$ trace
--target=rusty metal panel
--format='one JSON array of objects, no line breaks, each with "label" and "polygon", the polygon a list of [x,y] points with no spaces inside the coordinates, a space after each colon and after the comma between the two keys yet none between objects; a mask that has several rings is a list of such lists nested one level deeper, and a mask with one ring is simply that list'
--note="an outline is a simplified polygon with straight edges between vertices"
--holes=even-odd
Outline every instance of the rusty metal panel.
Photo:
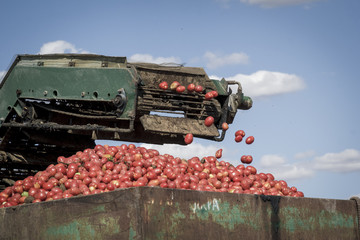
[{"label": "rusty metal panel", "polygon": [[170,85],[173,81],[177,81],[181,84],[185,86],[191,83],[205,87],[207,83],[212,84],[209,79],[203,68],[190,67],[176,66],[167,66],[148,63],[129,63],[128,65],[135,67],[141,79],[146,86],[151,86],[157,88],[160,82],[165,81]]},{"label": "rusty metal panel", "polygon": [[0,239],[51,239],[58,240],[70,239],[74,240],[87,239],[132,239],[136,240],[141,239],[140,230],[141,230],[140,215],[138,206],[139,192],[136,188],[129,189],[94,195],[78,197],[53,201],[23,205],[11,208],[0,209]]},{"label": "rusty metal panel", "polygon": [[222,193],[199,192],[180,190],[149,189],[143,192],[144,209],[145,216],[143,226],[144,239],[275,239],[359,239],[359,231],[357,227],[357,215],[355,201],[344,200],[300,198]]},{"label": "rusty metal panel", "polygon": [[179,118],[162,116],[152,115],[144,115],[140,117],[140,119],[143,126],[146,131],[151,131],[176,134],[181,134],[185,135],[191,132],[195,136],[218,137],[219,133],[216,127],[212,125],[208,127],[204,125],[204,120],[200,120],[187,118]]},{"label": "rusty metal panel", "polygon": [[356,206],[355,201],[347,200],[300,198],[222,193],[190,191],[186,190],[153,188],[149,187],[122,189],[106,193],[27,205],[9,208],[0,209],[0,239],[152,239],[221,239],[350,239],[359,239],[359,233]]}]

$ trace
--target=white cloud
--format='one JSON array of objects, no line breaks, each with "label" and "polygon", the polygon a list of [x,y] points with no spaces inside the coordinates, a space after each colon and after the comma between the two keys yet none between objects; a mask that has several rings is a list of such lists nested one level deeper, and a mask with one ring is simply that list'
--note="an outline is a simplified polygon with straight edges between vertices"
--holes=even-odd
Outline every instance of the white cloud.
[{"label": "white cloud", "polygon": [[316,169],[335,172],[345,172],[360,171],[360,151],[353,149],[347,149],[343,151],[338,153],[327,153],[322,156],[314,158],[314,166]]},{"label": "white cloud", "polygon": [[[238,74],[234,76],[225,78],[229,80],[234,80],[240,82],[242,86],[243,91],[249,96],[253,98],[258,97],[277,95],[301,90],[306,87],[304,80],[300,77],[296,75],[292,74],[277,72],[266,71],[262,70],[249,75],[242,74]],[[210,78],[213,79],[221,79],[215,75],[211,75]],[[235,86],[233,91],[236,91]]]},{"label": "white cloud", "polygon": [[166,144],[162,145],[148,144],[143,144],[139,145],[148,149],[154,149],[158,150],[161,154],[169,154],[175,156],[173,157],[178,157],[186,159],[189,159],[196,156],[200,158],[208,156],[214,156],[216,152],[218,149],[216,146],[210,145],[205,146],[201,144],[197,143],[192,143],[192,144],[184,146],[180,146],[175,144]]},{"label": "white cloud", "polygon": [[0,71],[0,84],[5,76],[6,72],[7,71]]},{"label": "white cloud", "polygon": [[[320,0],[240,0],[241,2],[253,5],[258,5],[262,7],[276,7],[293,5],[297,5],[309,3],[318,1]],[[227,3],[227,0],[226,1]]]},{"label": "white cloud", "polygon": [[261,166],[266,167],[270,167],[278,165],[283,164],[286,162],[285,158],[284,158],[281,156],[277,155],[273,155],[269,154],[270,155],[266,155],[262,156],[261,160],[260,161]]},{"label": "white cloud", "polygon": [[309,158],[315,156],[316,152],[313,150],[308,150],[310,151],[302,152],[298,153],[294,155],[294,158],[297,159],[304,159]]},{"label": "white cloud", "polygon": [[260,161],[261,171],[264,172],[269,172],[273,174],[276,180],[280,180],[282,179],[287,180],[285,181],[292,180],[301,179],[313,176],[314,175],[314,171],[306,166],[307,166],[307,164],[301,163],[291,163],[293,164],[287,163],[287,160],[283,157],[278,155],[272,154],[268,154],[270,155],[265,155],[261,157]]},{"label": "white cloud", "polygon": [[204,58],[207,63],[206,65],[208,69],[213,69],[227,65],[247,64],[249,60],[249,57],[244,53],[234,53],[227,55],[222,56],[216,55],[216,54],[209,51],[208,51],[204,54]]},{"label": "white cloud", "polygon": [[72,44],[68,42],[62,40],[58,40],[56,41],[50,42],[43,44],[40,50],[39,54],[44,54],[63,53],[90,53],[81,49],[76,48],[75,45]]},{"label": "white cloud", "polygon": [[129,62],[143,62],[161,64],[172,63],[179,64],[181,63],[181,59],[177,57],[159,57],[155,58],[152,56],[148,54],[135,54],[131,56],[128,59]]},{"label": "white cloud", "polygon": [[[289,163],[285,157],[279,155],[271,154],[263,155],[260,160],[260,166],[262,172],[272,172],[276,179],[281,179],[290,180],[301,179],[313,176],[318,170],[342,173],[357,171],[360,171],[360,151],[353,149],[347,149],[343,151],[338,153],[327,153],[322,156],[316,157],[309,161],[302,160],[298,162],[293,163]],[[310,158],[315,155],[314,151],[310,150],[302,153],[295,154],[295,158],[300,159]]]},{"label": "white cloud", "polygon": [[258,71],[250,75],[238,74],[228,79],[235,80],[240,82],[244,91],[248,96],[253,97],[258,97],[275,95],[293,92],[301,90],[305,88],[305,83],[303,79],[297,75],[278,72],[265,71],[264,70]]}]

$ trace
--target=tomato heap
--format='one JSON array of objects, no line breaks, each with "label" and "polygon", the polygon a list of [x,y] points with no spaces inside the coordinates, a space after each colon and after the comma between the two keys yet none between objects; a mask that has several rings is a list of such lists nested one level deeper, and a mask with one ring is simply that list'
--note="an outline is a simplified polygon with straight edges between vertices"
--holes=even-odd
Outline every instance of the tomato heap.
[{"label": "tomato heap", "polygon": [[201,158],[195,157],[187,160],[167,154],[161,155],[157,150],[137,147],[133,144],[117,146],[96,145],[94,149],[87,149],[67,158],[61,156],[57,158],[58,163],[49,165],[46,169],[24,179],[16,181],[14,185],[7,188],[0,193],[0,208],[14,206],[25,203],[32,203],[67,198],[74,196],[94,194],[111,191],[120,188],[124,188],[145,186],[205,191],[286,196],[303,197],[304,195],[294,187],[290,188],[284,180],[277,181],[271,173],[257,173],[256,167],[241,164],[235,167],[228,162],[220,161],[222,154],[222,149],[218,150],[214,156],[209,156]]}]

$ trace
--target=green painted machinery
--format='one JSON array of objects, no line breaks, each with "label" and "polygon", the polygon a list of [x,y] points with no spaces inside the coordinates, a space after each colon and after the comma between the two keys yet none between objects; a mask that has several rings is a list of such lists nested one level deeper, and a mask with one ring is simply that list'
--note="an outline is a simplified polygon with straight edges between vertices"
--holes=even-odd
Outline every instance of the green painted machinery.
[{"label": "green painted machinery", "polygon": [[[17,55],[0,85],[0,152],[1,178],[15,173],[4,173],[10,169],[21,169],[24,165],[16,166],[25,162],[27,166],[46,165],[60,155],[69,155],[83,149],[93,147],[96,139],[116,140],[160,144],[167,143],[184,144],[184,136],[191,132],[195,137],[218,141],[222,141],[225,135],[221,128],[223,122],[232,123],[238,109],[248,110],[252,105],[252,99],[243,95],[241,86],[237,81],[211,80],[202,68],[185,67],[179,65],[171,66],[143,63],[128,63],[126,57],[113,57],[85,54],[53,54],[49,55]],[[201,93],[184,91],[182,94],[172,90],[161,90],[158,84],[165,81],[170,85],[174,80],[185,86],[191,83],[202,86],[205,90]],[[210,91],[218,91],[218,96],[210,100],[205,100],[205,94]],[[213,116],[215,121],[211,127],[204,126],[204,119],[209,116]],[[238,85],[236,93],[232,93],[230,85]],[[43,162],[45,158],[50,162]]]}]

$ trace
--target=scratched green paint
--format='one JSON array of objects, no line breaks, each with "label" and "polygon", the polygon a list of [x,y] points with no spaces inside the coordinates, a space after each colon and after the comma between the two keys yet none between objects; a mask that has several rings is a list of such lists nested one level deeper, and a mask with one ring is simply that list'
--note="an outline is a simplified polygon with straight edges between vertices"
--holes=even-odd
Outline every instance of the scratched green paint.
[{"label": "scratched green paint", "polygon": [[255,230],[259,230],[260,228],[257,220],[260,218],[260,212],[249,212],[248,210],[250,206],[248,202],[244,202],[241,204],[235,205],[237,204],[232,204],[228,202],[224,201],[225,202],[219,202],[220,211],[216,212],[211,212],[214,221],[220,224],[225,228],[227,228],[230,230],[234,230],[237,225],[242,224],[247,225],[251,227]]},{"label": "scratched green paint", "polygon": [[[210,220],[219,224],[225,228],[230,230],[234,230],[236,226],[240,224],[244,224],[250,226],[255,230],[258,230],[260,227],[257,220],[260,218],[260,213],[248,212],[249,206],[249,202],[243,202],[243,204],[235,205],[228,202],[219,200],[218,202],[219,210],[212,207],[211,209],[207,210],[204,208],[196,209],[195,212],[190,215],[190,219],[200,219],[203,221],[208,221]],[[191,209],[195,208],[191,205]]]},{"label": "scratched green paint", "polygon": [[161,231],[160,231],[156,233],[156,239],[165,239],[165,235],[166,237],[165,232]]},{"label": "scratched green paint", "polygon": [[[151,216],[153,221],[158,222],[162,222],[165,217],[165,213],[167,208],[166,206],[162,206],[159,208],[153,210],[156,211],[153,215],[152,210],[154,209],[149,208],[148,211],[149,216]],[[162,240],[160,239],[166,239],[166,235],[168,234],[168,228],[159,228],[159,229],[156,233],[156,239]],[[165,226],[166,224],[170,221],[166,221]],[[174,235],[176,233],[175,231]]]},{"label": "scratched green paint", "polygon": [[286,207],[282,207],[280,213],[282,221],[281,228],[285,228],[288,232],[303,231],[315,231],[320,228],[320,229],[335,228],[347,228],[352,229],[355,223],[354,222],[352,216],[348,216],[343,214],[339,212],[332,212],[332,213],[323,210],[319,212],[315,212],[305,208]]},{"label": "scratched green paint", "polygon": [[135,230],[133,229],[131,225],[130,224],[129,233],[129,240],[133,240],[136,239],[137,234]]},{"label": "scratched green paint", "polygon": [[186,215],[181,212],[180,208],[180,204],[177,202],[173,204],[173,207],[177,209],[177,212],[173,213],[175,214],[172,214],[170,218],[175,220],[179,220],[187,218],[186,217]]},{"label": "scratched green paint", "polygon": [[103,205],[94,206],[96,207],[91,208],[91,211],[94,213],[105,212],[105,205],[101,204]]},{"label": "scratched green paint", "polygon": [[[181,223],[182,220],[186,219],[186,215],[180,210],[180,205],[178,202],[174,202],[176,203],[173,203],[172,208],[178,210],[176,211],[171,211],[173,212],[169,217],[168,215],[168,220],[167,222],[171,224],[169,225],[168,226],[168,231],[173,235],[171,236],[175,239],[177,238],[178,228],[178,224]],[[163,206],[162,212],[167,211],[168,206]],[[160,239],[162,239],[161,237]]]},{"label": "scratched green paint", "polygon": [[103,217],[102,219],[101,217],[100,223],[104,225],[102,226],[106,226],[106,231],[112,234],[116,234],[119,233],[120,226],[118,224],[118,218],[108,217]]},{"label": "scratched green paint", "polygon": [[[162,206],[159,208],[153,209],[152,210],[151,205],[149,205],[147,211],[148,211],[148,215],[152,217],[152,220],[156,222],[160,222],[164,219],[165,213],[165,212],[167,208],[166,206]],[[167,232],[167,228],[164,228],[156,233],[156,239],[165,239],[166,237]],[[155,213],[151,212],[153,211],[157,211]]]},{"label": "scratched green paint", "polygon": [[[280,212],[279,214],[283,217],[281,217],[283,225],[282,223],[279,227],[285,228],[287,231],[292,232],[302,230],[309,231],[312,227],[313,229],[313,224],[315,224],[315,218],[310,214],[308,209],[303,209],[299,210],[298,208],[292,207],[282,207]],[[308,219],[305,219],[301,216],[310,216]]]},{"label": "scratched green paint", "polygon": [[[118,218],[104,216],[100,219],[98,223],[94,225],[87,219],[79,219],[63,225],[58,226],[54,226],[47,228],[46,232],[46,236],[52,239],[78,239],[93,238],[97,236],[100,237],[106,235],[106,234],[115,235],[119,233],[121,228],[118,224]],[[130,239],[134,239],[136,234],[130,231]]]},{"label": "scratched green paint", "polygon": [[[172,210],[172,214],[169,214],[169,206],[167,205],[151,209],[151,207],[148,208],[149,213],[148,214],[152,217],[152,221],[157,222],[162,222],[166,217],[166,228],[163,228],[156,233],[156,239],[165,239],[168,234],[170,233],[172,238],[175,239],[177,238],[177,234],[179,230],[178,227],[179,223],[183,220],[187,218],[187,217],[180,209],[180,203],[176,202],[171,206]],[[153,214],[152,211],[157,211]]]},{"label": "scratched green paint", "polygon": [[91,225],[85,224],[80,223],[82,222],[77,221],[73,221],[69,223],[61,226],[55,226],[47,228],[46,234],[47,238],[56,239],[70,239],[77,240],[84,239],[84,237],[82,233],[86,233],[87,237],[93,237],[95,236],[95,232]]},{"label": "scratched green paint", "polygon": [[186,219],[186,215],[181,212],[180,208],[180,204],[177,202],[173,204],[173,207],[178,210],[177,211],[170,215],[169,218],[169,223],[171,223],[169,227],[169,230],[172,234],[174,239],[177,239],[177,234],[179,229],[178,228],[178,224],[181,223],[182,220]]},{"label": "scratched green paint", "polygon": [[355,225],[351,216],[345,216],[344,214],[337,212],[335,212],[331,214],[329,214],[329,212],[322,210],[319,215],[319,224],[321,228],[336,228],[340,227],[351,228]]}]

